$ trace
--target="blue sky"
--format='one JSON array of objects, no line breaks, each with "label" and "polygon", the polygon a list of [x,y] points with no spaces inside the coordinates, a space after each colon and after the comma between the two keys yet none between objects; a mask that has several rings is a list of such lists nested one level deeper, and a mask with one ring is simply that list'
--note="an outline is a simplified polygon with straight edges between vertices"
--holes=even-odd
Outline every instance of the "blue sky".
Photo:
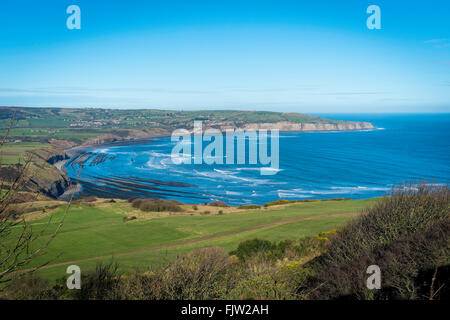
[{"label": "blue sky", "polygon": [[[79,107],[202,109],[237,109],[306,112],[315,113],[358,112],[450,112],[450,1],[356,1],[282,1],[211,0],[207,1],[177,0],[146,1],[66,0],[0,0],[0,105]],[[81,30],[68,30],[66,26],[66,8],[73,3],[81,8]],[[381,30],[368,30],[366,8],[373,3],[381,8]]]}]

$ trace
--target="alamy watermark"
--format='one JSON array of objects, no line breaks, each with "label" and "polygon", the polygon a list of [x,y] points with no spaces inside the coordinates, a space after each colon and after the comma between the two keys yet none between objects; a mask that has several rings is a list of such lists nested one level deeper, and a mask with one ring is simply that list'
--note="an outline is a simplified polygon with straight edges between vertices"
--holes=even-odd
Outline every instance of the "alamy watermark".
[{"label": "alamy watermark", "polygon": [[69,290],[77,289],[77,290],[81,289],[81,270],[79,266],[75,265],[72,265],[67,268],[66,273],[70,275],[66,281],[66,285]]},{"label": "alamy watermark", "polygon": [[[69,30],[77,30],[81,29],[81,8],[77,5],[71,5],[66,8],[66,13],[70,15],[67,19],[66,25]],[[366,24],[367,28],[371,30],[377,29],[377,30],[381,29],[381,8],[377,5],[371,5],[366,8],[366,13],[371,15],[367,19]]]},{"label": "alamy watermark", "polygon": [[377,289],[381,289],[381,270],[379,266],[377,265],[371,265],[367,268],[366,273],[371,275],[367,278],[366,285],[369,290]]},{"label": "alamy watermark", "polygon": [[381,29],[381,10],[379,6],[377,5],[371,5],[367,8],[366,12],[367,14],[371,14],[368,18],[366,22],[367,28],[371,30],[377,29],[377,30]]},{"label": "alamy watermark", "polygon": [[261,175],[275,175],[279,170],[279,129],[273,129],[269,130],[263,129],[226,129],[224,134],[220,129],[209,128],[203,132],[203,125],[202,121],[194,121],[194,126],[192,133],[186,129],[177,129],[172,134],[172,142],[177,142],[172,151],[171,156],[173,164],[206,164],[210,165],[215,164],[224,164],[228,165],[239,164],[262,165],[260,172]]},{"label": "alamy watermark", "polygon": [[81,29],[81,10],[79,6],[75,5],[71,5],[67,7],[66,12],[66,13],[71,15],[66,19],[66,25],[69,30],[72,30],[77,29],[77,30]]}]

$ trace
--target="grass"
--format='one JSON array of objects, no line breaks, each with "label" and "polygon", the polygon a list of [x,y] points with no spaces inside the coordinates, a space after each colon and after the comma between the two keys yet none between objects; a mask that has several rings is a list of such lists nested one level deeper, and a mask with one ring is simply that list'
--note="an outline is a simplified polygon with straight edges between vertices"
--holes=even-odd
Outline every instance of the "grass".
[{"label": "grass", "polygon": [[34,149],[48,146],[48,143],[32,142],[19,142],[13,143],[5,144],[2,148],[0,155],[2,164],[15,164],[21,162],[25,162],[23,157],[25,152],[30,151]]},{"label": "grass", "polygon": [[[95,204],[74,204],[71,208],[61,231],[46,251],[46,254],[33,261],[32,267],[47,261],[55,263],[100,256],[111,255],[117,253],[152,247],[206,236],[219,234],[288,219],[338,213],[354,213],[374,204],[378,199],[355,200],[303,203],[274,207],[267,209],[244,210],[218,215],[196,216],[179,215],[156,217],[152,218],[153,213],[145,213],[149,217],[126,222],[122,221],[131,208],[130,204],[121,203]],[[287,239],[296,239],[317,234],[343,225],[352,217],[326,217],[318,219],[301,221],[244,232],[210,240],[158,250],[124,255],[116,257],[123,271],[129,271],[136,267],[147,267],[166,262],[197,247],[210,246],[219,246],[229,251],[236,249],[239,242],[256,237],[276,241]],[[53,280],[65,275],[66,266],[41,270],[42,275]],[[49,235],[55,227],[64,210],[64,206],[51,214],[52,220],[48,229],[43,233]],[[35,232],[41,231],[48,222],[49,217],[31,221]],[[95,265],[97,261],[79,262],[80,267],[85,268]]]}]

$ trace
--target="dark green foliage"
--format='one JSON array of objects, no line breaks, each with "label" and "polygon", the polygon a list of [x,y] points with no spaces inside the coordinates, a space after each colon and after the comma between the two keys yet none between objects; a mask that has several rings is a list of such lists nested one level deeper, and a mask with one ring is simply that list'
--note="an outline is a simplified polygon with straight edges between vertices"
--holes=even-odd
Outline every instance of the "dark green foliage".
[{"label": "dark green foliage", "polygon": [[262,206],[256,205],[242,205],[237,208],[239,209],[258,209]]},{"label": "dark green foliage", "polygon": [[81,285],[81,290],[70,290],[75,299],[84,300],[88,300],[92,299],[99,300],[108,300],[117,298],[118,292],[117,290],[119,285],[121,276],[118,271],[118,265],[112,261],[106,264],[102,263],[98,263],[95,269],[86,273],[82,272]]},{"label": "dark green foliage", "polygon": [[236,250],[231,252],[230,254],[233,254],[237,256],[240,260],[244,261],[248,258],[255,254],[260,252],[264,252],[272,250],[276,245],[271,242],[267,240],[263,240],[254,238],[256,239],[254,239],[245,241],[240,243],[237,249]]},{"label": "dark green foliage", "polygon": [[[410,186],[393,191],[392,196],[386,198],[367,211],[364,215],[348,224],[329,245],[327,252],[314,262],[319,270],[313,278],[310,286],[319,288],[309,297],[314,298],[334,298],[347,297],[361,299],[382,299],[386,298],[419,299],[430,298],[424,296],[422,292],[431,290],[429,278],[427,283],[418,283],[419,275],[431,269],[439,270],[450,263],[450,251],[449,247],[450,229],[450,193],[447,187],[438,187],[422,184],[417,189]],[[368,290],[365,282],[368,276],[366,272],[367,267],[374,264],[380,266],[382,273],[382,290],[378,291]],[[450,286],[447,279],[445,285]]]},{"label": "dark green foliage", "polygon": [[242,261],[246,261],[255,256],[259,255],[271,261],[274,261],[282,259],[289,253],[297,257],[303,257],[308,255],[315,251],[320,251],[325,247],[325,243],[321,241],[316,237],[310,237],[308,238],[304,238],[297,241],[291,240],[286,240],[278,242],[273,242],[266,240],[256,239],[258,238],[241,242],[236,250],[230,252],[231,255],[235,255]]},{"label": "dark green foliage", "polygon": [[224,284],[223,277],[227,269],[231,262],[229,256],[223,249],[215,247],[207,247],[202,249],[196,249],[190,253],[176,260],[167,267],[156,274],[155,279],[156,288],[155,293],[155,298],[160,299],[175,299],[179,300],[194,299],[213,299],[218,297]]},{"label": "dark green foliage", "polygon": [[179,206],[180,202],[173,200],[151,199],[132,199],[131,202],[133,207],[141,210],[145,212],[161,212],[165,211],[174,212],[180,212],[184,210]]},{"label": "dark green foliage", "polygon": [[86,196],[76,202],[85,203],[95,202],[97,199],[97,197],[96,196]]},{"label": "dark green foliage", "polygon": [[214,201],[209,203],[210,206],[221,207],[229,207],[229,205],[224,202],[220,201]]},{"label": "dark green foliage", "polygon": [[62,294],[57,290],[57,286],[50,285],[52,284],[46,280],[37,277],[34,273],[21,276],[12,279],[6,286],[5,290],[0,292],[0,300],[4,299],[17,300],[51,300],[56,299]]}]

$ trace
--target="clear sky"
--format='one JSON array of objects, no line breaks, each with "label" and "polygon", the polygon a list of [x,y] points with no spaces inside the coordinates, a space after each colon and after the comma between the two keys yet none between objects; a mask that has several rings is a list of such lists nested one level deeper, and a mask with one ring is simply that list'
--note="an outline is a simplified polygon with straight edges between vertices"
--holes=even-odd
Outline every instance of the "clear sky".
[{"label": "clear sky", "polygon": [[[0,0],[0,106],[33,106],[197,109],[233,109],[336,113],[341,112],[450,112],[450,0],[409,1],[393,0],[383,1],[337,0],[291,1],[210,0],[206,1],[179,0],[113,0]],[[381,30],[369,30],[366,25],[368,5],[377,4],[381,10]],[[66,25],[68,6],[73,4],[81,7],[81,30],[69,30]]]}]

